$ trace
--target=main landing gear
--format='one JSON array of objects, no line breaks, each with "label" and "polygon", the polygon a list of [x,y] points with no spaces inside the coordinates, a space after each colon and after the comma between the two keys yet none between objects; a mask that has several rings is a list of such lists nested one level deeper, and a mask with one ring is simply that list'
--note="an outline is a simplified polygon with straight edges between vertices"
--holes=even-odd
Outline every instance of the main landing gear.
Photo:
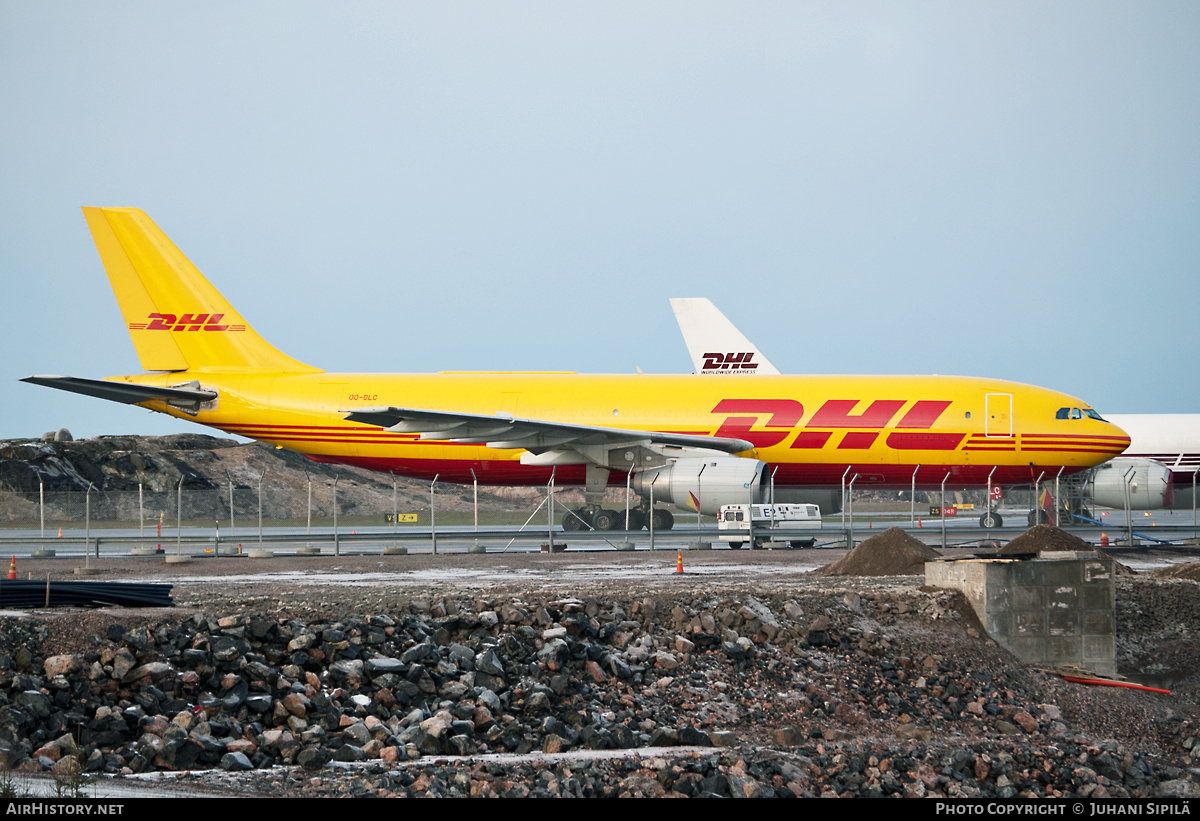
[{"label": "main landing gear", "polygon": [[[563,516],[563,529],[568,532],[576,532],[591,529],[603,532],[626,530],[626,511],[597,508],[591,509],[583,508],[576,510],[568,510]],[[647,526],[647,510],[641,507],[629,509],[628,516],[628,530],[632,531],[641,530]],[[675,522],[671,511],[661,508],[655,508],[653,512],[655,530],[670,530]]]}]

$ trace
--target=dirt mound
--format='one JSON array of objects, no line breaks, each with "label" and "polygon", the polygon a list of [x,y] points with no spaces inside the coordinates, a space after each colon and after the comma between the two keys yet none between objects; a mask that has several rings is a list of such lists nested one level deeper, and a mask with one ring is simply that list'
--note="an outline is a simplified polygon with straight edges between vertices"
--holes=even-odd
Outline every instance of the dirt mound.
[{"label": "dirt mound", "polygon": [[1200,561],[1194,561],[1155,569],[1148,574],[1160,578],[1170,578],[1196,581],[1200,581]]},{"label": "dirt mound", "polygon": [[1046,524],[1038,524],[1014,539],[998,551],[1000,555],[1017,553],[1023,554],[1064,551],[1094,551],[1095,547],[1084,540],[1057,527]]},{"label": "dirt mound", "polygon": [[919,575],[924,572],[924,562],[941,557],[939,553],[906,533],[898,527],[892,527],[884,532],[868,538],[840,559],[823,568],[814,571],[814,575],[829,576],[872,576]]}]

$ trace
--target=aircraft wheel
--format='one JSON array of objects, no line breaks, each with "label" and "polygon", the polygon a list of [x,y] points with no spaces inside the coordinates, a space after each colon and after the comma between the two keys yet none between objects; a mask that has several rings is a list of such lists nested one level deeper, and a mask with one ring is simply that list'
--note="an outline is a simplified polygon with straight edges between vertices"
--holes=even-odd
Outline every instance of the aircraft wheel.
[{"label": "aircraft wheel", "polygon": [[987,511],[980,518],[980,526],[986,529],[1000,528],[1002,525],[1002,518],[993,511]]},{"label": "aircraft wheel", "polygon": [[737,541],[732,541],[728,543],[731,550],[739,550],[742,548],[743,542]]},{"label": "aircraft wheel", "polygon": [[580,510],[575,511],[569,511],[564,515],[562,525],[565,532],[575,532],[583,530],[589,523],[587,522],[588,516],[586,511]]},{"label": "aircraft wheel", "polygon": [[652,511],[653,525],[655,530],[668,530],[672,529],[674,522],[674,518],[671,512],[665,509],[657,508]]},{"label": "aircraft wheel", "polygon": [[618,514],[611,510],[603,509],[594,513],[592,519],[592,525],[596,530],[605,532],[614,530],[623,525],[623,515],[618,519]]},{"label": "aircraft wheel", "polygon": [[[637,531],[643,529],[646,524],[645,514],[639,509],[631,509],[629,513],[629,531]],[[621,521],[624,522],[623,513],[621,511]]]}]

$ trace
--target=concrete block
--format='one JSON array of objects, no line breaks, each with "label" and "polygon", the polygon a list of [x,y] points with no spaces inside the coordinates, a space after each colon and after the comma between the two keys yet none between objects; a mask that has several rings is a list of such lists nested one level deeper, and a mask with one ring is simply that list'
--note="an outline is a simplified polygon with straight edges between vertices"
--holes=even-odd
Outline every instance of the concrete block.
[{"label": "concrete block", "polygon": [[1023,561],[1012,563],[1008,572],[1012,575],[1010,584],[1017,585],[1040,586],[1045,585],[1044,569],[1040,564],[1034,561]]},{"label": "concrete block", "polygon": [[1033,637],[1044,637],[1047,633],[1047,626],[1046,621],[1041,611],[1030,611],[1025,610],[1012,613],[1011,616],[1014,626],[1012,635],[1024,638]]},{"label": "concrete block", "polygon": [[1041,586],[1021,585],[1013,585],[1012,590],[1011,601],[1012,609],[1026,611],[1043,611],[1047,605],[1045,588]]},{"label": "concrete block", "polygon": [[1083,658],[1083,644],[1081,636],[1076,635],[1072,636],[1051,636],[1047,638],[1045,643],[1046,647],[1045,656],[1047,663],[1059,665],[1079,664]]},{"label": "concrete block", "polygon": [[1076,608],[1052,607],[1046,611],[1045,619],[1047,635],[1056,637],[1065,636],[1082,636],[1082,623],[1081,614]]},{"label": "concrete block", "polygon": [[1111,560],[1092,552],[1064,552],[1021,561],[1006,559],[986,559],[951,562],[933,562],[926,564],[926,581],[929,585],[961,590],[991,636],[1024,661],[1031,663],[1086,666],[1102,674],[1115,674],[1115,593]]}]

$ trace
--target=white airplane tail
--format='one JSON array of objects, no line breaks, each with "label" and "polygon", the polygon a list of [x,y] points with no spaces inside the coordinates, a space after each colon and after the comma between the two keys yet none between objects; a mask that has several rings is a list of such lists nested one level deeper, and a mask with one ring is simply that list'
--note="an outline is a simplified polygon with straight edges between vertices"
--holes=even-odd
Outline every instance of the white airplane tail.
[{"label": "white airplane tail", "polygon": [[671,298],[670,302],[697,374],[744,375],[756,374],[779,375],[780,371],[766,358],[764,354],[739,331],[708,298]]}]

